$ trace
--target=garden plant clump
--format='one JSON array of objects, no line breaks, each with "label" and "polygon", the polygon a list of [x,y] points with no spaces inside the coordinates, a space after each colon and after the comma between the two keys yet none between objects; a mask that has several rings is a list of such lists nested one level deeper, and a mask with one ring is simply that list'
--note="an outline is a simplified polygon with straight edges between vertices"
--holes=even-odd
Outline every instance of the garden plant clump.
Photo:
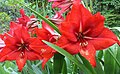
[{"label": "garden plant clump", "polygon": [[[60,74],[58,73],[67,74],[102,74],[119,74],[120,72],[120,46],[120,39],[119,41],[120,35],[120,27],[116,25],[114,27],[115,22],[109,25],[108,19],[112,16],[110,16],[106,13],[101,10],[101,12],[95,10],[99,9],[93,5],[100,1],[94,0],[48,0],[43,1],[39,0],[34,1],[24,0],[19,1],[16,1],[14,5],[10,7],[18,6],[20,8],[15,10],[18,11],[19,9],[20,14],[17,16],[14,15],[15,18],[10,21],[10,19],[14,17],[9,16],[10,14],[7,15],[7,10],[3,13],[8,17],[4,18],[9,20],[6,22],[2,19],[0,20],[2,25],[0,28],[3,28],[4,31],[1,31],[0,38],[0,68],[1,74],[9,74],[13,73],[18,74],[22,73],[23,74]],[[10,4],[11,1],[8,0],[0,3],[7,6],[8,5],[4,3],[6,3]],[[104,6],[104,2],[99,5]],[[115,13],[119,16],[119,11]],[[8,22],[10,25],[5,26],[5,25]],[[116,10],[120,8],[119,7],[114,9]],[[111,72],[107,71],[111,69]],[[113,12],[110,13],[113,14]],[[30,13],[25,13],[28,12]]]}]

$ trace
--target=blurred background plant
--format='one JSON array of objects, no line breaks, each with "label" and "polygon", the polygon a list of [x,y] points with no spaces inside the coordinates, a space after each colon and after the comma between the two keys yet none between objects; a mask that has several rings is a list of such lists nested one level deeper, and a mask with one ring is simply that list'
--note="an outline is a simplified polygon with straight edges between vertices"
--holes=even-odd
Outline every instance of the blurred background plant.
[{"label": "blurred background plant", "polygon": [[[109,28],[120,38],[120,0],[83,0],[84,5],[94,14],[97,12],[101,12],[101,14],[105,16],[106,20],[105,22],[105,26]],[[119,46],[115,44],[115,45],[111,47],[107,50],[102,51],[102,50],[97,52],[96,58],[97,62],[97,67],[95,69],[97,73],[98,74],[120,74],[120,66],[119,68],[118,64],[120,61],[120,48]],[[20,16],[19,9],[23,7],[27,15],[29,15],[33,14],[30,10],[24,7],[15,0],[0,0],[0,33],[2,33],[9,29],[9,23],[10,21],[14,21]],[[15,62],[10,62],[8,61],[4,63],[0,63],[0,74],[35,74],[53,74],[53,63],[52,65],[53,59],[51,59],[47,64],[45,68],[45,70],[42,70],[40,65],[41,63],[41,61],[37,61],[33,62],[28,61],[27,65],[26,65],[21,73],[17,72],[17,65],[16,67]],[[45,17],[47,15],[49,15],[51,18],[54,14],[54,10],[51,7],[51,3],[46,2],[49,0],[20,0],[18,1],[24,4],[25,4],[41,14]],[[80,72],[77,66],[71,62],[71,61],[66,58],[65,58],[67,66],[67,70],[66,71],[70,74],[80,74]],[[74,56],[78,59],[81,59],[77,56],[79,55]],[[42,20],[37,16],[36,16],[39,20],[40,21]],[[110,51],[113,54],[112,56],[110,53]],[[119,60],[118,61],[117,63],[115,59]],[[65,72],[64,74],[66,74]]]}]

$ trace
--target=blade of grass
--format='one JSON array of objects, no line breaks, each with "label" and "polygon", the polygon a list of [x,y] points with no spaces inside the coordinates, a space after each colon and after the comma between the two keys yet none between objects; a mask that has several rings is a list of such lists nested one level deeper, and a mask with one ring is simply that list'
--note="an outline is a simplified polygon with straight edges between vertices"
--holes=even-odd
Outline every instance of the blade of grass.
[{"label": "blade of grass", "polygon": [[51,43],[44,40],[42,40],[43,42],[49,46],[57,51],[61,54],[67,57],[68,58],[79,67],[79,69],[85,73],[86,74],[96,74],[91,72],[84,66],[84,65],[75,58],[70,54],[63,49]]}]

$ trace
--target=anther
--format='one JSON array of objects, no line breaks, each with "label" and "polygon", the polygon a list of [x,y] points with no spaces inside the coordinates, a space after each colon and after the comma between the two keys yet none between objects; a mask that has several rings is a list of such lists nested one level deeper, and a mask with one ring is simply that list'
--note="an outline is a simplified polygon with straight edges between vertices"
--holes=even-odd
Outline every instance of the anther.
[{"label": "anther", "polygon": [[80,42],[80,44],[79,45],[83,47],[87,46],[88,44],[87,40],[86,42]]}]

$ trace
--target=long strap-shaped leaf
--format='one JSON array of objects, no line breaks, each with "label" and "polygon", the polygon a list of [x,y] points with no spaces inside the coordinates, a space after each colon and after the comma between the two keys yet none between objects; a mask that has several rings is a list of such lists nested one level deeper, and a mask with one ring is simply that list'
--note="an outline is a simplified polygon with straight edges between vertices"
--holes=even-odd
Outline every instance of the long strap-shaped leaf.
[{"label": "long strap-shaped leaf", "polygon": [[43,20],[49,25],[56,31],[60,34],[60,32],[58,28],[56,27],[58,26],[56,26],[50,21],[39,13],[31,8],[19,2],[20,4],[24,6],[30,10],[39,17]]},{"label": "long strap-shaped leaf", "polygon": [[119,67],[120,69],[120,63],[116,58],[112,52],[113,51],[109,50],[108,51],[110,54],[114,59]]},{"label": "long strap-shaped leaf", "polygon": [[82,71],[86,74],[96,74],[92,72],[89,71],[91,70],[89,70],[80,62],[70,54],[68,52],[61,48],[51,43],[44,40],[42,40],[43,42],[49,46],[54,49],[61,54],[68,58],[80,68],[81,70]]}]

